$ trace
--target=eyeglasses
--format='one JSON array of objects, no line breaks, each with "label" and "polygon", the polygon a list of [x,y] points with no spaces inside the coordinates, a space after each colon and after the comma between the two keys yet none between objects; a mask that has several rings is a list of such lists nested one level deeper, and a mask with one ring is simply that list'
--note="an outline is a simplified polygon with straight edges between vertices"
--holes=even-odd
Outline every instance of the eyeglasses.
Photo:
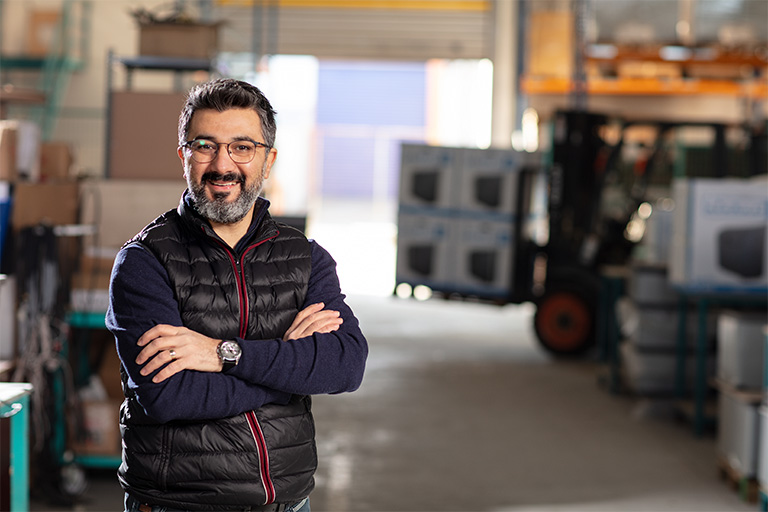
[{"label": "eyeglasses", "polygon": [[249,140],[239,140],[228,143],[219,143],[203,139],[196,139],[182,144],[182,147],[189,149],[193,160],[199,163],[208,163],[213,161],[216,157],[221,145],[226,146],[229,155],[235,163],[245,164],[251,162],[254,158],[258,147],[270,148],[271,147],[263,143]]}]

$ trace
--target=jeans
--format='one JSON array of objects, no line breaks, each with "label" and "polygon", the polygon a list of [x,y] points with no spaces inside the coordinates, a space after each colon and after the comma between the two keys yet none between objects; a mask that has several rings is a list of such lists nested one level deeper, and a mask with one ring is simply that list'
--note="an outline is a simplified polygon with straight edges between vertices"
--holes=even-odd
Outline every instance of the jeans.
[{"label": "jeans", "polygon": [[[181,509],[177,509],[163,506],[144,506],[138,501],[128,494],[126,492],[124,501],[125,505],[125,512],[188,512]],[[306,498],[292,506],[283,509],[283,512],[311,512],[310,507],[310,502],[309,498]]]}]

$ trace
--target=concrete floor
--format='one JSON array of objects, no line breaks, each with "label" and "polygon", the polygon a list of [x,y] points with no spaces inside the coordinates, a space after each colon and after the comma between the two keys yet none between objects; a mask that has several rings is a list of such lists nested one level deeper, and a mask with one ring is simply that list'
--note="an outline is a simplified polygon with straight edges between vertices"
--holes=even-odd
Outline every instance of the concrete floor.
[{"label": "concrete floor", "polygon": [[[433,299],[425,302],[393,298],[396,206],[391,203],[343,203],[335,200],[313,208],[309,232],[338,260],[340,280],[368,338],[371,352],[363,385],[356,393],[314,398],[320,461],[312,503],[314,512],[475,511],[509,512],[585,511],[755,511],[758,505],[742,502],[735,491],[718,477],[715,436],[695,438],[690,425],[671,418],[665,405],[607,393],[598,383],[599,367],[593,362],[560,362],[550,359],[537,345],[530,326],[533,310],[527,305],[494,306]],[[112,470],[88,473],[89,490],[74,507],[52,507],[42,495],[32,492],[32,511],[121,511],[122,494]]]},{"label": "concrete floor", "polygon": [[[424,302],[371,295],[353,295],[348,299],[360,318],[372,348],[363,386],[353,394],[316,397],[315,404],[320,462],[312,505],[313,511],[531,511],[755,511],[758,505],[746,503],[718,476],[714,436],[695,438],[689,425],[666,417],[643,414],[645,403],[633,397],[610,395],[598,383],[598,369],[594,362],[556,362],[547,357],[536,344],[530,329],[531,308],[524,306],[494,306],[433,300]],[[89,472],[89,490],[75,507],[51,507],[42,496],[32,494],[32,510],[120,511],[122,494],[111,471]]]}]

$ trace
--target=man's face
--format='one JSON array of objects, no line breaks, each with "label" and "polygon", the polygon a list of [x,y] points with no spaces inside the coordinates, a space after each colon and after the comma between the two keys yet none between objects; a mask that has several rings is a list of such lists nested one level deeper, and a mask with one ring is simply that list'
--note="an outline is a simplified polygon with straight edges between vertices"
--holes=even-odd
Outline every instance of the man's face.
[{"label": "man's face", "polygon": [[[225,144],[221,144],[216,155],[211,162],[199,163],[192,158],[189,150],[180,147],[178,153],[183,162],[185,178],[198,210],[203,216],[216,223],[229,224],[242,220],[251,210],[262,189],[264,180],[268,178],[276,156],[276,150],[257,146],[255,157],[249,163],[236,163],[229,154]],[[191,119],[188,140],[204,139],[214,143],[227,143],[246,140],[264,142],[258,113],[250,109],[232,109],[221,112],[205,108],[194,113]]]}]

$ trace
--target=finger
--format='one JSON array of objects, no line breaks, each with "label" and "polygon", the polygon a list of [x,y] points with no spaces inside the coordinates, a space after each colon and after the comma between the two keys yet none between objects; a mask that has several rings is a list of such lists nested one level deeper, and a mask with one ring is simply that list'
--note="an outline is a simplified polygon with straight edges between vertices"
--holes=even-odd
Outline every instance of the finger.
[{"label": "finger", "polygon": [[291,329],[289,329],[289,339],[294,339],[311,334],[312,330],[312,325],[325,319],[331,318],[338,316],[338,312],[329,310],[327,311],[321,311],[315,312],[305,317],[299,322],[294,322]]},{"label": "finger", "polygon": [[320,332],[330,332],[337,329],[341,325],[342,320],[338,312],[334,311],[325,311],[315,314],[308,318],[296,329],[291,334],[290,339],[296,339],[305,337]]},{"label": "finger", "polygon": [[158,337],[166,336],[177,332],[179,328],[177,327],[165,324],[158,324],[149,329],[144,333],[140,337],[137,341],[138,346],[144,346],[148,344]]},{"label": "finger", "polygon": [[307,318],[316,313],[321,311],[324,306],[324,303],[315,303],[302,310],[297,314],[289,327],[283,337],[284,340],[291,339],[301,327],[302,323],[306,321]]},{"label": "finger", "polygon": [[292,327],[298,326],[309,317],[323,310],[324,304],[322,303],[315,303],[300,311],[296,316],[292,324]]},{"label": "finger", "polygon": [[343,322],[344,321],[340,318],[335,319],[320,323],[316,323],[311,326],[305,334],[304,336],[309,336],[313,334],[320,333],[325,333],[332,332],[338,330]]},{"label": "finger", "polygon": [[171,356],[171,350],[161,350],[144,365],[140,371],[140,375],[146,376],[151,374],[165,365],[179,360],[180,356],[178,350],[174,350],[175,356]]},{"label": "finger", "polygon": [[152,382],[159,383],[171,377],[177,373],[185,369],[185,364],[178,359],[178,356],[175,360],[168,364],[161,370],[152,378]]},{"label": "finger", "polygon": [[154,339],[142,349],[136,359],[136,363],[140,365],[145,363],[157,354],[158,354],[164,350],[171,348],[176,343],[170,336],[161,336]]}]

